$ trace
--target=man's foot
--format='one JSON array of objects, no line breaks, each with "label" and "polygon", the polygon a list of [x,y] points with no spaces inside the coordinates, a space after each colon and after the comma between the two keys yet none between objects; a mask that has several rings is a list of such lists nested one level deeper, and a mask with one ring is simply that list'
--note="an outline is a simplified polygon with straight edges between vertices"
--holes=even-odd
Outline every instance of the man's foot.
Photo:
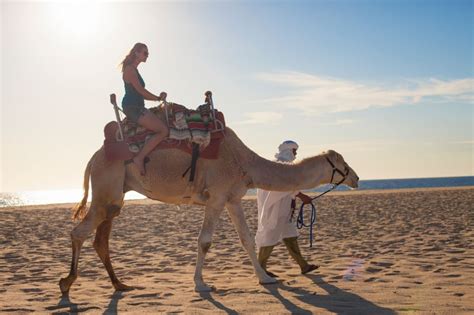
[{"label": "man's foot", "polygon": [[140,172],[140,173],[143,177],[146,173],[144,164],[144,160],[136,157],[134,157],[133,160],[134,163],[137,167]]},{"label": "man's foot", "polygon": [[302,275],[303,274],[306,274],[319,268],[319,266],[311,264],[308,264],[306,267],[301,270]]},{"label": "man's foot", "polygon": [[275,274],[269,271],[265,270],[266,274],[271,277],[276,278],[277,278],[279,277]]}]

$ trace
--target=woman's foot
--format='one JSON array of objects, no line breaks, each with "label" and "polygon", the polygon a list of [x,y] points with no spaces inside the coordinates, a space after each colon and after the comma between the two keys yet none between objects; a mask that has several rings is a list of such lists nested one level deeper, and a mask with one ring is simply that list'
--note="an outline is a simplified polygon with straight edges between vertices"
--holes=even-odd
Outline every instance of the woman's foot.
[{"label": "woman's foot", "polygon": [[146,174],[144,162],[144,159],[142,159],[137,156],[133,158],[134,165],[135,164],[140,172],[141,175],[144,176]]}]

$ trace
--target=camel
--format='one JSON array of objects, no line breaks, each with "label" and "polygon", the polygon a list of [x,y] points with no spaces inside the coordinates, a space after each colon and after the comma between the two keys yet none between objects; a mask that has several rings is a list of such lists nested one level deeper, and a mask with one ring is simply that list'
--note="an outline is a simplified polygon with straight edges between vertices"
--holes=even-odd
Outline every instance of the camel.
[{"label": "camel", "polygon": [[[71,231],[72,247],[72,260],[69,276],[60,280],[59,285],[63,294],[67,294],[71,286],[78,276],[78,267],[81,248],[84,241],[96,229],[93,246],[104,265],[114,287],[118,291],[134,289],[122,283],[117,277],[113,269],[109,253],[109,237],[114,217],[118,216],[124,203],[124,193],[131,190],[138,192],[151,199],[173,204],[195,204],[205,206],[204,218],[198,238],[198,250],[194,276],[195,292],[207,292],[215,289],[203,281],[202,270],[205,257],[211,245],[213,232],[225,206],[239,236],[240,240],[250,259],[260,284],[273,284],[277,280],[267,275],[258,262],[254,246],[254,241],[245,220],[241,200],[249,188],[258,188],[275,191],[295,191],[307,189],[331,182],[344,184],[352,188],[357,188],[359,177],[338,152],[331,150],[294,164],[277,163],[265,159],[256,154],[241,141],[232,129],[226,127],[225,136],[220,146],[218,159],[214,160],[199,159],[196,168],[196,176],[191,188],[186,177],[182,178],[182,173],[190,166],[191,155],[176,149],[154,150],[149,156],[150,161],[146,165],[146,173],[143,177],[133,163],[125,165],[123,161],[109,161],[105,158],[104,147],[100,148],[92,157],[87,165],[84,176],[84,195],[82,200],[73,210],[73,217],[82,221]],[[86,206],[89,188],[89,177],[91,182],[92,198],[88,211]]]}]

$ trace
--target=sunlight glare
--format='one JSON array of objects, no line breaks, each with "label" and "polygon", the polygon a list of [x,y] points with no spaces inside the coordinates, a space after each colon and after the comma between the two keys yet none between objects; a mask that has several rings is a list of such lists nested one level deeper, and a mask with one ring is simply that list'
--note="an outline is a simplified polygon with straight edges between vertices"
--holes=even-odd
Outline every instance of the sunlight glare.
[{"label": "sunlight glare", "polygon": [[72,35],[78,37],[86,37],[89,35],[98,27],[101,16],[101,6],[99,1],[66,1],[64,2],[57,2],[52,5],[52,14],[57,23],[57,25],[61,27],[62,31],[69,35]]}]

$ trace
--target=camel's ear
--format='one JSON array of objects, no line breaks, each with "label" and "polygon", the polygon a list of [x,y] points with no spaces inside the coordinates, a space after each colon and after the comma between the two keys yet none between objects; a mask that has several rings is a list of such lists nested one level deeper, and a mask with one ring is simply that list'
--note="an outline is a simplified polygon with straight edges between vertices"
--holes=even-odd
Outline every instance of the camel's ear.
[{"label": "camel's ear", "polygon": [[333,161],[339,160],[338,159],[338,153],[336,151],[332,150],[329,150],[325,153],[327,153],[329,159]]},{"label": "camel's ear", "polygon": [[337,163],[341,162],[342,164],[344,161],[342,155],[337,152],[333,150],[328,150],[328,156],[333,162]]}]

